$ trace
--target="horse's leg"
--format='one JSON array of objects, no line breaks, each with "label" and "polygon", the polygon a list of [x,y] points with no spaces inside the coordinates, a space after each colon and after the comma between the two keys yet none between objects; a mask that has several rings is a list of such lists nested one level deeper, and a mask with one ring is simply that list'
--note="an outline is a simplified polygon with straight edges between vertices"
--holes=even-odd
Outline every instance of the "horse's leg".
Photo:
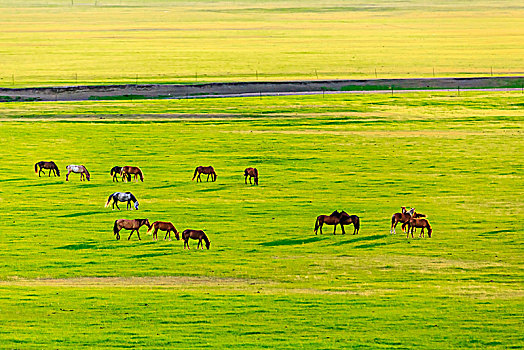
[{"label": "horse's leg", "polygon": [[252,184],[252,176],[249,177],[250,181],[251,186]]},{"label": "horse's leg", "polygon": [[134,229],[130,232],[132,233],[129,235],[128,239],[129,241],[132,235],[135,230]]},{"label": "horse's leg", "polygon": [[245,175],[245,184],[247,184],[247,175]]},{"label": "horse's leg", "polygon": [[393,232],[391,233],[396,234],[396,227],[398,223],[398,222],[396,219],[394,223],[392,226]]},{"label": "horse's leg", "polygon": [[345,235],[345,232],[344,225],[340,224],[342,230],[342,234]]},{"label": "horse's leg", "polygon": [[115,199],[113,204],[116,205],[117,209],[120,210],[119,206],[118,205],[118,201],[116,200]]},{"label": "horse's leg", "polygon": [[206,182],[210,181],[209,180],[210,173],[209,175],[208,173]]},{"label": "horse's leg", "polygon": [[334,225],[334,230],[333,234],[335,235],[336,229],[337,224]]},{"label": "horse's leg", "polygon": [[164,238],[165,241],[168,236],[169,233],[169,239],[171,242],[171,231],[169,228],[166,232],[166,234]]},{"label": "horse's leg", "polygon": [[419,239],[420,238],[424,237],[424,227],[422,227],[421,232],[419,235]]},{"label": "horse's leg", "polygon": [[139,232],[139,227],[136,231],[138,236],[138,239],[141,240]]}]

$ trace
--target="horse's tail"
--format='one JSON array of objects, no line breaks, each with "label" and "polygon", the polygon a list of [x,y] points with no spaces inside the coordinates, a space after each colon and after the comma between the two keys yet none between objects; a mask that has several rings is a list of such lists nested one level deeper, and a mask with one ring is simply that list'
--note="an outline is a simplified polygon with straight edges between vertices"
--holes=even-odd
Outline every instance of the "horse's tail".
[{"label": "horse's tail", "polygon": [[314,232],[316,234],[318,230],[319,226],[319,218],[318,216],[315,223],[315,227]]},{"label": "horse's tail", "polygon": [[116,192],[112,194],[108,197],[107,203],[106,201],[105,207],[108,207],[111,200],[113,196]]},{"label": "horse's tail", "polygon": [[360,218],[357,216],[355,216],[354,226],[357,231],[357,233],[360,228]]},{"label": "horse's tail", "polygon": [[157,223],[158,222],[153,222],[150,226],[146,232],[147,234],[151,234],[151,230],[154,228]]},{"label": "horse's tail", "polygon": [[194,172],[194,177],[193,175],[192,182],[194,180],[196,176],[198,171],[198,167],[197,167]]},{"label": "horse's tail", "polygon": [[36,173],[38,173],[38,168],[39,162],[37,164],[36,162],[34,166],[35,172]]},{"label": "horse's tail", "polygon": [[203,233],[203,240],[205,241],[206,247],[209,251],[210,244],[210,241],[205,233]]},{"label": "horse's tail", "polygon": [[114,224],[113,231],[115,235],[118,234],[118,226],[117,221],[119,220],[115,220]]}]

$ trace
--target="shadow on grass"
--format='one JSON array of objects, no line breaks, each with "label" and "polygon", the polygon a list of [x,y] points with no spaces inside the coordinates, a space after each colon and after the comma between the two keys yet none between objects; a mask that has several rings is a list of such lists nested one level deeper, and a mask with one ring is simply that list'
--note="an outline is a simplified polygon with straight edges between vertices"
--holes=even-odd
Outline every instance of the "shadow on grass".
[{"label": "shadow on grass", "polygon": [[62,215],[57,217],[72,217],[85,216],[90,215],[101,214],[106,213],[103,211],[93,211],[89,212],[84,212],[68,214]]},{"label": "shadow on grass", "polygon": [[513,230],[497,230],[495,231],[487,231],[479,234],[480,236],[493,235],[500,233],[516,232]]},{"label": "shadow on grass", "polygon": [[316,242],[327,239],[328,237],[315,236],[315,237],[296,239],[285,239],[268,242],[260,243],[260,245],[265,246],[274,246],[295,245],[299,245],[309,243]]}]

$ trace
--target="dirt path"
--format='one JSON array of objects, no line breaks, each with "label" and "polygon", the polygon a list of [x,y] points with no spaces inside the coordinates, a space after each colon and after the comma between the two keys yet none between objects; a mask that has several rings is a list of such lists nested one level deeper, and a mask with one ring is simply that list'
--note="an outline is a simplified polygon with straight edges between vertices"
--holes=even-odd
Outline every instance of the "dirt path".
[{"label": "dirt path", "polygon": [[417,91],[467,91],[472,90],[507,91],[524,90],[524,75],[515,77],[442,78],[422,79],[393,79],[347,80],[300,81],[266,82],[218,83],[184,85],[176,84],[120,85],[25,88],[12,89],[8,88],[0,88],[0,101],[72,101],[116,99],[142,99],[171,98],[175,99],[264,96],[357,93],[401,93]]}]

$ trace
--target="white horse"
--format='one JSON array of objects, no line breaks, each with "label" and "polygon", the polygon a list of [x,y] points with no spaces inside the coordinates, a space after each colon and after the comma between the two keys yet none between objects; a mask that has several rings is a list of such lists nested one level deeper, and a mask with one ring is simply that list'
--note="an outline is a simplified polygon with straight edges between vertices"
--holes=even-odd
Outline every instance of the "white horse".
[{"label": "white horse", "polygon": [[117,209],[120,210],[118,206],[118,201],[123,202],[127,202],[127,208],[128,210],[131,206],[131,211],[132,209],[131,200],[132,202],[133,200],[135,209],[138,210],[139,203],[135,196],[132,193],[128,192],[122,193],[124,192],[116,192],[112,194],[111,194],[108,199],[106,204],[105,207],[108,207],[112,199],[113,201],[113,210],[114,210],[116,204]]},{"label": "white horse", "polygon": [[84,165],[69,165],[65,168],[69,171],[68,172],[66,175],[66,181],[68,181],[68,177],[71,172],[76,173],[80,173],[80,180],[83,181],[85,176],[86,179],[87,177],[87,181],[90,181],[90,175],[88,171],[85,167]]}]

